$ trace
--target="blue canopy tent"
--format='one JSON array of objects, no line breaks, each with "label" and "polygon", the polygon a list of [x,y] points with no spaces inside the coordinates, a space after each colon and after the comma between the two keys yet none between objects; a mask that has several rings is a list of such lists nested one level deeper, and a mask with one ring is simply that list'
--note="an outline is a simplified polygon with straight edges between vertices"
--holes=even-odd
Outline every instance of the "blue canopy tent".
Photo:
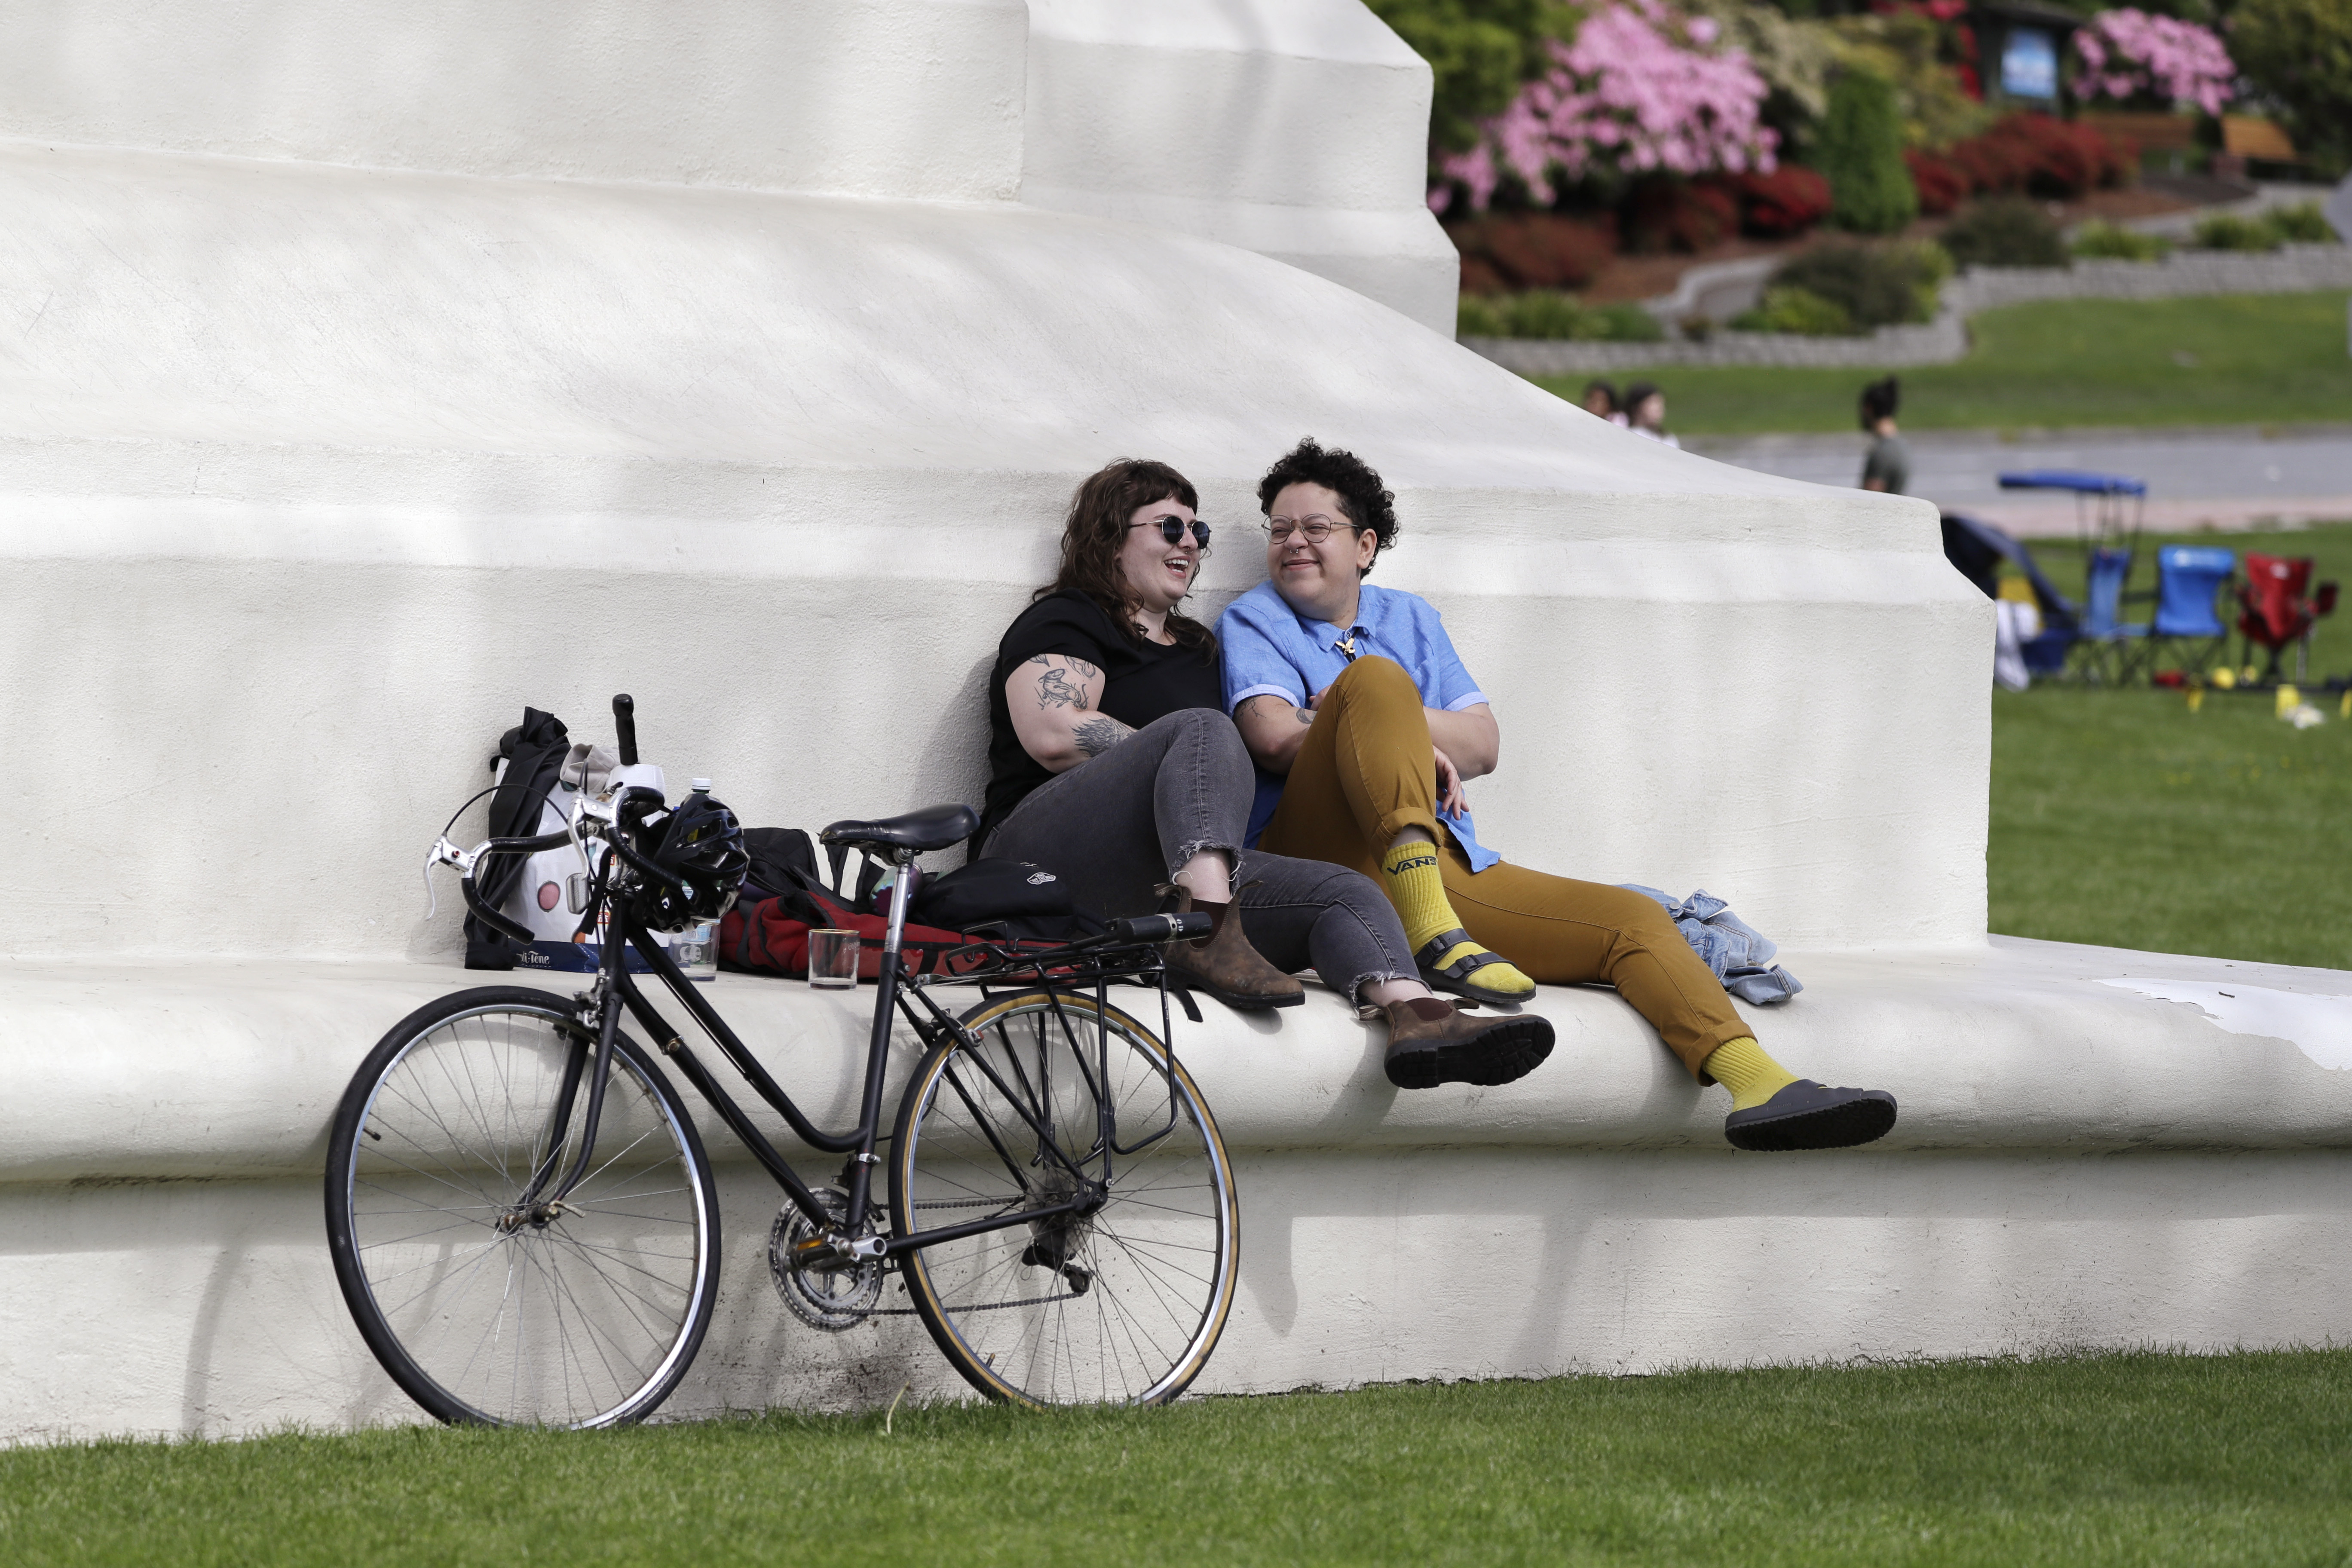
[{"label": "blue canopy tent", "polygon": [[2042,632],[2021,645],[2027,669],[2032,675],[2053,675],[2063,671],[2069,650],[2080,634],[2080,616],[2077,606],[2057,590],[2024,546],[1998,527],[1963,514],[1945,513],[1941,521],[1947,559],[1990,598],[1998,598],[1998,566],[2006,559],[2019,569],[2032,588],[2042,618]]},{"label": "blue canopy tent", "polygon": [[[2135,542],[2140,529],[2147,485],[2138,479],[2084,470],[2052,468],[2001,473],[1997,479],[2003,489],[2053,489],[2072,492],[2076,498],[2077,531],[2086,548],[2120,542],[2128,534]],[[2126,497],[2131,500],[2129,527],[2125,526]]]},{"label": "blue canopy tent", "polygon": [[2084,554],[2087,589],[2087,614],[2073,630],[2070,645],[2084,650],[2080,672],[2087,679],[2119,682],[2131,675],[2135,655],[2145,655],[2145,627],[2122,625],[2122,605],[2152,595],[2127,592],[2135,565],[2147,487],[2144,480],[2127,476],[2070,468],[2047,468],[2000,473],[1997,479],[2002,489],[2046,489],[2068,492],[2074,496],[2077,538]]}]

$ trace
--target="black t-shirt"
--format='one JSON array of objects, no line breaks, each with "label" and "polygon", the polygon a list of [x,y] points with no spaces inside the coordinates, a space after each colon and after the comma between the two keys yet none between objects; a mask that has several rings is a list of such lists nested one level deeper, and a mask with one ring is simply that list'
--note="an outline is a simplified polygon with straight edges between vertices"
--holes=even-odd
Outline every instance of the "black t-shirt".
[{"label": "black t-shirt", "polygon": [[1138,730],[1169,713],[1189,708],[1222,709],[1222,673],[1215,651],[1161,645],[1123,637],[1107,615],[1083,593],[1066,589],[1037,601],[1021,614],[1003,636],[989,685],[991,774],[978,843],[984,847],[989,834],[1031,791],[1055,776],[1025,752],[1012,725],[1005,692],[1007,678],[1019,665],[1044,655],[1061,655],[1085,660],[1103,669],[1106,682],[1097,710]]}]

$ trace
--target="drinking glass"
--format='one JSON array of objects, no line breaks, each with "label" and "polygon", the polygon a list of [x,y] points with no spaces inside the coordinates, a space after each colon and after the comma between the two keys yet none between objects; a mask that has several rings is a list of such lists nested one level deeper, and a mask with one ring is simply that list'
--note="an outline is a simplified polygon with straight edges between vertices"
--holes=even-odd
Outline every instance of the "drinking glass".
[{"label": "drinking glass", "polygon": [[808,982],[813,988],[855,987],[858,978],[859,936],[855,931],[822,928],[810,931],[808,940]]}]

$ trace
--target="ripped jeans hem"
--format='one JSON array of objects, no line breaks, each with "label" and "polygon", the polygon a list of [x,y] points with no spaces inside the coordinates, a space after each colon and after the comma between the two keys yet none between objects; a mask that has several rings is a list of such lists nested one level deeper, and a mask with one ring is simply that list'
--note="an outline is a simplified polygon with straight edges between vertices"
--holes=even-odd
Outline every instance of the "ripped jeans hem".
[{"label": "ripped jeans hem", "polygon": [[1399,981],[1418,981],[1419,974],[1374,971],[1362,973],[1355,977],[1342,993],[1355,1006],[1360,1017],[1369,1019],[1383,1016],[1384,1010],[1381,1005],[1365,1001],[1363,994],[1364,988],[1370,984]]},{"label": "ripped jeans hem", "polygon": [[1239,847],[1204,838],[1179,844],[1171,858],[1169,871],[1171,879],[1201,855],[1211,852],[1220,852],[1227,857],[1227,868],[1229,877],[1239,864]]}]

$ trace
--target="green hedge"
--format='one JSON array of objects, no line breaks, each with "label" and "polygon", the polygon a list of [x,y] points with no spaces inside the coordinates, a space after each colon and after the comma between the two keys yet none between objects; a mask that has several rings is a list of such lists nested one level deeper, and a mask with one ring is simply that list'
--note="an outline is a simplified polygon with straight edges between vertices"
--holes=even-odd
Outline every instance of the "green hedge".
[{"label": "green hedge", "polygon": [[1665,337],[1663,326],[1645,310],[1633,303],[1586,305],[1571,295],[1548,290],[1534,290],[1495,299],[1468,294],[1460,297],[1457,311],[1457,335],[1581,341],[1656,342]]},{"label": "green hedge", "polygon": [[2072,255],[2084,258],[2155,261],[2168,254],[2172,247],[2168,241],[2158,236],[2126,229],[2100,219],[2084,224],[2071,245]]},{"label": "green hedge", "polygon": [[1977,202],[1963,209],[1940,236],[1943,247],[1958,265],[2021,268],[2065,268],[2071,260],[2061,233],[2037,203],[2013,195]]},{"label": "green hedge", "polygon": [[1776,271],[1759,306],[1737,317],[1730,325],[1738,330],[1829,335],[1866,333],[1879,326],[1930,321],[1936,310],[1937,287],[1953,270],[1949,257],[1934,242],[1872,244],[1832,243],[1796,255]]},{"label": "green hedge", "polygon": [[1904,228],[1917,214],[1917,192],[1902,155],[1903,128],[1900,106],[1895,89],[1884,79],[1864,70],[1848,70],[1832,86],[1815,156],[1818,167],[1832,186],[1832,222],[1842,228],[1863,233],[1892,233]]}]

